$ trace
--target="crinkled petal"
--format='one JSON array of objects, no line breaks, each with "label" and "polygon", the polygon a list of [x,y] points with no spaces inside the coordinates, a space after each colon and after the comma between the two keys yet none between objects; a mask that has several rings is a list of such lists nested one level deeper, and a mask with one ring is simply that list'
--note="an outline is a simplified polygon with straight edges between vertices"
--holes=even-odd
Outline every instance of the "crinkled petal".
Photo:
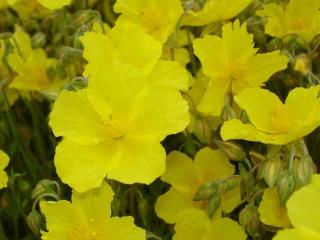
[{"label": "crinkled petal", "polygon": [[245,232],[241,226],[235,221],[229,218],[222,218],[212,221],[209,233],[208,234],[209,237],[205,239],[210,239],[229,240],[243,240],[247,239],[246,233]]},{"label": "crinkled petal", "polygon": [[169,153],[167,157],[166,166],[166,171],[161,177],[162,180],[172,185],[172,187],[180,192],[186,193],[190,193],[197,184],[198,179],[195,174],[192,161],[188,156],[183,153],[176,151],[174,151]]},{"label": "crinkled petal", "polygon": [[57,136],[63,136],[70,140],[74,141],[80,144],[93,144],[98,142],[97,133],[97,128],[100,118],[98,114],[94,111],[92,106],[89,101],[86,90],[81,90],[76,92],[66,91],[62,91],[55,101],[54,106],[50,115],[50,119],[49,123],[56,137]]},{"label": "crinkled petal", "polygon": [[199,202],[194,202],[192,193],[183,193],[179,192],[173,188],[172,187],[169,191],[162,195],[158,197],[155,207],[155,210],[158,216],[164,220],[168,223],[172,223],[171,224],[176,222],[180,214],[184,212],[187,209],[194,208],[198,208]]},{"label": "crinkled petal", "polygon": [[164,173],[165,169],[165,151],[161,144],[157,142],[153,142],[152,143],[153,139],[142,139],[134,138],[125,140],[121,149],[121,155],[120,159],[115,167],[111,169],[108,173],[108,178],[116,180],[127,184],[138,183],[142,183],[149,184]]},{"label": "crinkled petal", "polygon": [[222,150],[213,150],[208,147],[205,147],[198,152],[195,157],[193,164],[195,172],[198,178],[202,183],[228,177],[234,174],[235,168],[230,162],[225,154]]},{"label": "crinkled petal", "polygon": [[319,232],[316,232],[310,229],[301,227],[302,228],[288,229],[280,231],[279,231],[275,237],[273,237],[273,240],[318,240],[320,239],[320,235]]},{"label": "crinkled petal", "polygon": [[267,225],[269,225],[277,227],[283,227],[287,228],[290,227],[290,222],[288,217],[286,208],[285,207],[281,207],[277,188],[269,188],[264,191],[264,192],[261,203],[260,204],[258,210],[260,214],[260,218],[261,222]]},{"label": "crinkled petal", "polygon": [[94,145],[87,146],[85,145],[80,145],[74,142],[65,139],[56,147],[56,154],[54,159],[57,172],[62,181],[72,187],[78,192],[84,192],[90,189],[95,188],[100,186],[104,178],[110,170],[117,162],[119,158],[119,147],[117,142],[107,141]]}]

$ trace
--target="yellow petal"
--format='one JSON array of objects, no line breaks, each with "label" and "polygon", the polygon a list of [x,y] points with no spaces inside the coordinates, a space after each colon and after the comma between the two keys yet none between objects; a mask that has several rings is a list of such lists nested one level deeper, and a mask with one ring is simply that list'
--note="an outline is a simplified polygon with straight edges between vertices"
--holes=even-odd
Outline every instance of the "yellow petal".
[{"label": "yellow petal", "polygon": [[276,227],[283,227],[287,228],[290,227],[290,222],[288,218],[287,211],[285,207],[281,207],[277,188],[269,188],[264,191],[264,192],[262,200],[259,206],[258,210],[260,214],[260,218],[261,222],[267,225],[275,226]]},{"label": "yellow petal", "polygon": [[205,239],[207,239],[232,240],[243,240],[247,239],[245,232],[239,224],[235,221],[229,218],[221,218],[216,220],[212,221],[208,235],[209,236],[211,236]]},{"label": "yellow petal", "polygon": [[211,238],[206,238],[207,232],[210,227],[210,222],[209,218],[205,215],[205,213],[199,210],[193,209],[189,209],[180,214],[180,215],[176,222],[175,227],[175,235],[173,236],[173,240],[196,240],[194,239],[202,240],[209,239]]},{"label": "yellow petal", "polygon": [[164,220],[168,223],[172,224],[176,222],[180,215],[182,213],[187,209],[194,208],[198,208],[199,202],[194,202],[193,199],[193,194],[187,193],[183,193],[179,192],[173,188],[172,187],[169,191],[162,195],[158,198],[155,206],[155,210],[158,216]]},{"label": "yellow petal", "polygon": [[88,100],[87,93],[85,90],[81,90],[77,92],[66,91],[62,91],[56,100],[54,106],[50,115],[50,119],[49,123],[56,137],[57,136],[62,136],[66,137],[71,140],[81,144],[90,144],[98,142],[97,131],[98,133],[98,124],[100,120],[99,116],[93,109],[89,101]]},{"label": "yellow petal", "polygon": [[70,4],[71,2],[71,0],[38,0],[42,5],[50,9],[57,9],[62,8],[62,7]]},{"label": "yellow petal", "polygon": [[319,192],[320,184],[320,174],[316,174],[312,176],[312,180],[310,184],[303,187],[299,190],[294,193],[288,201],[286,205],[288,210],[288,214],[291,222],[295,227],[303,227],[308,228],[319,233],[320,235],[320,203],[318,200],[320,197],[320,190]]},{"label": "yellow petal", "polygon": [[6,187],[8,182],[8,178],[7,174],[4,170],[4,168],[6,168],[9,163],[9,157],[6,153],[1,150],[0,151],[0,189]]},{"label": "yellow petal", "polygon": [[223,178],[233,175],[235,169],[233,165],[229,161],[225,153],[221,150],[213,150],[208,147],[205,147],[196,154],[195,159],[193,163],[196,174],[199,180],[203,183],[209,181],[217,180]]},{"label": "yellow petal", "polygon": [[188,193],[193,190],[194,187],[197,186],[197,178],[194,171],[192,160],[188,156],[183,153],[176,151],[174,151],[169,153],[167,157],[166,166],[166,171],[161,177],[162,180],[172,185],[172,187],[180,192],[184,193]]},{"label": "yellow petal", "polygon": [[319,232],[316,232],[307,228],[300,227],[302,228],[288,229],[280,231],[279,231],[275,237],[273,237],[273,240],[318,240],[320,239],[320,235]]},{"label": "yellow petal", "polygon": [[80,145],[74,142],[65,139],[56,147],[56,154],[54,159],[57,172],[62,181],[69,185],[78,192],[83,192],[93,188],[99,187],[110,169],[117,163],[119,156],[118,157],[119,149],[117,143],[110,141],[106,141],[96,145]]},{"label": "yellow petal", "polygon": [[108,178],[116,180],[127,184],[138,183],[142,183],[149,184],[164,173],[165,169],[165,151],[161,144],[157,142],[152,142],[154,139],[132,138],[124,140],[123,145],[121,149],[121,156],[116,166],[113,167],[108,173]]}]

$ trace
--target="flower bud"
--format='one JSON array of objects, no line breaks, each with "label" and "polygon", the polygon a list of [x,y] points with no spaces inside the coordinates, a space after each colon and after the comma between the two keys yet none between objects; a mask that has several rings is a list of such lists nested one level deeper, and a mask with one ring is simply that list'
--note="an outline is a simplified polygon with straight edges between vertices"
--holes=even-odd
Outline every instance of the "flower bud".
[{"label": "flower bud", "polygon": [[38,211],[34,210],[30,212],[26,219],[27,224],[30,229],[36,236],[40,236],[40,232],[44,227],[44,221],[42,217]]},{"label": "flower bud", "polygon": [[207,200],[215,195],[216,195],[219,190],[219,184],[215,182],[208,182],[199,186],[193,198],[194,202],[195,201]]},{"label": "flower bud", "polygon": [[32,199],[36,199],[40,197],[41,196],[48,195],[52,195],[55,199],[59,199],[59,189],[58,184],[57,182],[45,179],[38,182],[38,183],[34,189],[33,189],[31,197]]},{"label": "flower bud", "polygon": [[256,164],[267,161],[267,158],[263,155],[254,151],[250,151],[249,154],[250,158],[252,161],[253,162]]},{"label": "flower bud", "polygon": [[205,4],[205,0],[182,0],[182,5],[185,11],[185,12],[189,12],[191,10],[195,12],[198,12],[202,10]]},{"label": "flower bud", "polygon": [[242,210],[239,215],[239,221],[241,225],[251,237],[255,238],[259,237],[260,233],[259,232],[260,226],[258,209],[255,205],[251,204],[247,204]]},{"label": "flower bud", "polygon": [[281,175],[278,181],[277,187],[278,187],[280,202],[281,206],[285,206],[286,201],[287,201],[294,191],[295,187],[295,181],[293,175],[289,172],[288,171]]},{"label": "flower bud", "polygon": [[35,33],[32,37],[31,41],[32,43],[32,47],[35,48],[41,48],[45,46],[47,39],[45,34],[41,32],[39,32]]},{"label": "flower bud", "polygon": [[297,187],[301,187],[307,184],[311,181],[311,179],[313,172],[313,162],[310,156],[304,155],[306,156],[303,156],[299,159],[295,159],[295,161],[293,163],[293,175],[295,180],[296,186]]},{"label": "flower bud", "polygon": [[271,188],[275,186],[281,174],[282,170],[282,163],[280,157],[276,157],[266,162],[265,163],[263,167],[263,176],[268,186],[269,187]]},{"label": "flower bud", "polygon": [[309,58],[304,54],[301,54],[297,56],[294,63],[294,70],[303,74],[303,75],[307,75],[311,70],[311,66]]},{"label": "flower bud", "polygon": [[222,110],[221,114],[220,118],[221,116],[222,121],[226,121],[236,118],[236,115],[234,111],[231,106],[227,104],[227,105],[224,106]]},{"label": "flower bud", "polygon": [[192,132],[202,143],[209,144],[211,140],[212,132],[208,120],[202,117],[192,117]]},{"label": "flower bud", "polygon": [[221,200],[219,192],[215,192],[217,193],[213,195],[208,201],[208,206],[207,204],[208,210],[208,214],[210,218],[212,217],[219,208],[220,206]]},{"label": "flower bud", "polygon": [[234,161],[241,161],[245,158],[246,154],[241,146],[241,145],[235,143],[230,141],[219,141],[217,140],[216,142],[217,146],[225,152],[229,159],[233,160]]}]

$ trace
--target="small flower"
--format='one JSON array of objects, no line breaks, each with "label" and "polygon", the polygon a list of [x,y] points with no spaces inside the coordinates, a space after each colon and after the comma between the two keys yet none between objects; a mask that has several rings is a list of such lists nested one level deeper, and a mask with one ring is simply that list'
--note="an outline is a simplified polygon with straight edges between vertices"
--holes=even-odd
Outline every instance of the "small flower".
[{"label": "small flower", "polygon": [[183,12],[183,9],[180,0],[161,0],[163,1],[155,0],[118,0],[114,6],[114,10],[118,13],[122,13],[121,14],[117,21],[116,26],[119,22],[127,24],[132,24],[136,25],[140,27],[147,33],[154,38],[162,43],[166,41],[169,35],[173,33],[180,18]]},{"label": "small flower", "polygon": [[[162,218],[169,223],[174,223],[183,211],[190,208],[195,209],[201,209],[206,211],[206,204],[202,201],[193,201],[195,193],[199,187],[206,182],[213,181],[228,177],[234,174],[235,168],[229,161],[224,153],[220,150],[212,150],[207,147],[200,150],[196,155],[194,161],[184,154],[175,150],[169,154],[167,158],[167,165],[165,174],[160,178],[171,185],[170,190],[163,195],[159,197],[155,207],[158,216]],[[230,213],[241,201],[239,188],[234,188],[236,189],[226,192],[222,192],[221,199],[222,211]]]},{"label": "small flower", "polygon": [[320,175],[316,174],[312,176],[312,180],[310,184],[303,187],[299,190],[295,192],[287,202],[286,205],[288,211],[288,215],[291,222],[294,228],[280,231],[278,233],[273,239],[276,240],[301,240],[299,239],[308,240],[315,240],[320,239],[320,217],[319,213],[320,205],[319,201],[320,195]]},{"label": "small flower", "polygon": [[64,138],[57,148],[55,158],[55,165],[58,173],[62,180],[80,192],[99,186],[105,176],[129,184],[137,182],[148,184],[164,173],[165,167],[165,151],[160,143],[167,135],[181,132],[187,125],[189,120],[187,103],[183,99],[179,91],[170,85],[169,78],[167,83],[165,78],[161,78],[162,74],[151,74],[147,80],[141,71],[136,71],[126,65],[122,68],[111,68],[107,71],[91,78],[87,89],[76,92],[63,91],[57,98],[50,116],[50,124],[56,136],[63,136]]},{"label": "small flower", "polygon": [[200,26],[212,23],[217,21],[229,19],[234,17],[246,8],[252,0],[207,0],[204,5],[202,9],[198,11],[191,10],[187,10],[186,15],[182,19],[182,25]]},{"label": "small flower", "polygon": [[45,51],[42,48],[32,49],[31,40],[28,34],[23,31],[20,27],[17,27],[14,36],[13,44],[15,48],[13,52],[9,55],[8,60],[10,66],[17,74],[9,85],[9,88],[13,88],[18,90],[27,91],[56,91],[60,89],[65,82],[59,79],[49,79],[47,72],[48,68],[53,65],[56,59],[48,58]]},{"label": "small flower", "polygon": [[99,189],[95,189],[81,194],[73,192],[71,202],[65,200],[61,200],[57,202],[46,202],[44,201],[40,203],[41,212],[45,215],[46,220],[47,232],[42,232],[42,240],[90,240],[97,239],[120,240],[125,240],[129,239],[136,240],[140,240],[145,239],[145,231],[135,226],[132,217],[111,217],[111,202],[113,198],[113,193],[111,187],[104,183]]},{"label": "small flower", "polygon": [[188,209],[181,213],[175,225],[175,235],[173,236],[173,240],[196,240],[194,239],[203,240],[245,240],[247,237],[244,231],[240,225],[236,222],[229,218],[222,218],[211,221],[202,211],[195,209]]},{"label": "small flower", "polygon": [[7,167],[9,163],[9,159],[8,155],[4,152],[0,150],[0,189],[7,187],[8,177],[4,169],[5,168]]},{"label": "small flower", "polygon": [[194,40],[194,47],[195,53],[199,58],[203,67],[203,72],[210,77],[206,91],[198,107],[198,111],[215,116],[219,116],[225,103],[225,97],[228,92],[236,94],[247,88],[254,87],[260,87],[276,72],[286,68],[288,61],[287,57],[281,56],[279,51],[275,51],[270,53],[257,54],[257,49],[253,47],[253,35],[248,34],[245,24],[241,26],[238,20],[234,22],[224,25],[222,31],[222,38],[210,35],[205,35],[204,38]]},{"label": "small flower", "polygon": [[287,211],[285,207],[281,207],[279,199],[279,196],[277,188],[269,188],[264,191],[261,203],[260,204],[258,210],[260,214],[260,218],[261,222],[267,225],[269,225],[277,227],[288,227],[290,226],[290,222],[287,215]]},{"label": "small flower", "polygon": [[267,23],[265,27],[265,32],[271,36],[282,37],[292,34],[296,34],[303,38],[309,43],[314,37],[316,35],[320,33],[320,2],[317,0],[290,0],[289,4],[284,8],[279,5],[274,3],[265,5],[263,10],[258,12],[258,15],[265,17],[267,17]]},{"label": "small flower", "polygon": [[237,139],[242,139],[250,141],[256,141],[268,144],[274,144],[283,145],[303,137],[307,135],[320,125],[320,101],[318,97],[320,86],[315,86],[308,89],[300,88],[296,88],[290,92],[284,104],[274,93],[264,89],[254,88],[245,90],[235,97],[235,101],[248,115],[251,122],[245,124],[237,119],[233,119],[224,123],[221,130],[221,135],[224,140]]}]

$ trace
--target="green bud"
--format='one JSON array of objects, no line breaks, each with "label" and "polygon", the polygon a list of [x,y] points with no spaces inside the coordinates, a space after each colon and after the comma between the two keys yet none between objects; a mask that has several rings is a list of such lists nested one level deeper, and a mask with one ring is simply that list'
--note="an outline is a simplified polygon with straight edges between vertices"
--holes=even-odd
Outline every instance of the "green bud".
[{"label": "green bud", "polygon": [[246,156],[246,154],[241,146],[241,145],[235,143],[230,141],[217,141],[219,140],[215,141],[218,147],[224,151],[229,158],[230,159],[234,161],[242,161]]},{"label": "green bud", "polygon": [[30,229],[36,236],[40,236],[40,232],[44,227],[44,221],[42,217],[38,212],[39,211],[33,210],[34,211],[30,212],[26,219],[27,224]]},{"label": "green bud", "polygon": [[242,210],[239,215],[239,221],[241,225],[251,237],[255,238],[259,237],[260,233],[259,234],[260,226],[258,209],[255,205],[251,204],[247,204]]},{"label": "green bud", "polygon": [[301,187],[307,184],[311,181],[311,179],[313,172],[313,162],[311,157],[309,156],[304,156],[299,159],[295,159],[295,160],[293,163],[293,175],[295,180],[296,186],[297,187]]},{"label": "green bud", "polygon": [[208,144],[210,143],[212,135],[212,131],[210,127],[210,125],[207,119],[200,117],[199,118],[195,117],[194,119],[193,126],[193,132],[198,139],[202,142]]},{"label": "green bud", "polygon": [[267,158],[263,155],[254,151],[250,151],[249,154],[250,158],[252,161],[253,162],[257,164],[258,163],[264,162],[267,161]]},{"label": "green bud", "polygon": [[208,210],[208,214],[210,218],[212,217],[219,208],[221,201],[220,195],[218,191],[216,194],[211,197],[208,201],[208,206],[207,204]]},{"label": "green bud", "polygon": [[222,121],[226,121],[236,118],[236,115],[234,111],[231,106],[227,104],[227,105],[224,106],[222,110],[221,114],[220,118],[221,116]]},{"label": "green bud", "polygon": [[50,195],[54,197],[55,199],[59,199],[59,190],[60,192],[59,186],[57,182],[45,179],[39,182],[33,190],[31,196],[32,199],[36,199],[40,197],[41,196],[45,196]]},{"label": "green bud", "polygon": [[296,71],[302,74],[302,75],[306,75],[310,73],[311,71],[311,64],[309,58],[304,54],[300,54],[295,58],[294,67],[294,71]]},{"label": "green bud", "polygon": [[263,176],[268,186],[272,188],[273,187],[275,186],[277,182],[282,171],[282,163],[280,157],[277,157],[270,160],[266,161],[263,167]]},{"label": "green bud", "polygon": [[198,201],[207,200],[211,198],[218,193],[220,187],[218,183],[214,182],[208,182],[199,186],[193,198],[194,201]]},{"label": "green bud", "polygon": [[285,204],[295,190],[295,180],[293,175],[288,171],[285,172],[285,173],[281,175],[278,181],[277,187],[278,187],[280,202],[281,206],[285,206]]},{"label": "green bud", "polygon": [[78,90],[87,88],[88,82],[88,80],[86,78],[82,77],[76,77],[72,79],[65,87],[68,91],[76,91]]},{"label": "green bud", "polygon": [[184,9],[184,10],[186,13],[190,11],[191,10],[195,12],[198,12],[202,10],[205,4],[205,1],[207,0],[182,0],[182,5]]},{"label": "green bud", "polygon": [[39,32],[35,33],[32,37],[31,41],[32,43],[32,47],[35,48],[41,48],[45,46],[47,39],[45,34],[41,32]]}]

